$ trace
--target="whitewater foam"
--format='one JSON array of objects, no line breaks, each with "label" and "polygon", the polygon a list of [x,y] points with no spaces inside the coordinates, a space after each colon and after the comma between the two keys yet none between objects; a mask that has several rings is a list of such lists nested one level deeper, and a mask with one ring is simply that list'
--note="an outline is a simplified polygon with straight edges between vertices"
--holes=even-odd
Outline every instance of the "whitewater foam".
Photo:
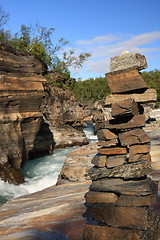
[{"label": "whitewater foam", "polygon": [[[71,147],[69,148],[59,149],[54,151],[53,155],[43,157],[32,160],[29,161],[25,163],[21,171],[25,179],[25,183],[21,184],[18,186],[0,180],[0,203],[3,203],[12,198],[16,198],[20,196],[40,191],[48,187],[55,185],[58,176],[63,164],[64,160],[65,159],[67,154],[75,148],[76,147]],[[86,135],[89,140],[89,142],[93,142],[97,140],[97,138],[94,134],[94,128],[91,124],[87,124],[89,125],[83,129]]]}]

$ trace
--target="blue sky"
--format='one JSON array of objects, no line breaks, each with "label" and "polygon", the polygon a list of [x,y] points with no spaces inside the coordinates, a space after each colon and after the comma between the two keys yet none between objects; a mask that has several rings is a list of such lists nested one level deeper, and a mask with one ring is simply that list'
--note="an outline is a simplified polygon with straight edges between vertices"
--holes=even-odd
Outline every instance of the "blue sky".
[{"label": "blue sky", "polygon": [[38,23],[42,26],[50,28],[50,27],[54,27],[53,41],[60,39],[62,37],[70,42],[69,48],[75,49],[77,53],[86,52],[92,53],[88,61],[84,64],[82,69],[71,69],[72,73],[72,77],[86,79],[92,77],[104,77],[106,72],[109,72],[109,65],[111,57],[119,55],[122,51],[137,52],[144,54],[147,58],[148,66],[147,70],[160,69],[160,15],[159,11],[160,7],[160,0],[136,0],[132,1],[126,0],[83,0],[79,1],[71,0],[61,0],[57,1],[53,0],[30,0],[26,1],[18,0],[0,0],[0,4],[3,8],[10,16],[7,26],[13,33],[19,30],[21,24],[26,24],[26,25]]}]

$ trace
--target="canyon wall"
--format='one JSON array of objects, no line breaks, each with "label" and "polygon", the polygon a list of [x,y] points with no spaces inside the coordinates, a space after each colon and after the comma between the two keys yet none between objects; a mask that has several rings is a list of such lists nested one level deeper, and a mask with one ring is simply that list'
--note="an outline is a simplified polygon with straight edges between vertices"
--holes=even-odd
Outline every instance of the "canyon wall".
[{"label": "canyon wall", "polygon": [[44,122],[42,114],[40,111],[40,107],[44,94],[43,83],[47,81],[42,75],[42,64],[37,60],[35,58],[17,50],[12,49],[8,46],[1,44],[0,49],[0,129],[1,133],[0,138],[0,178],[16,184],[23,182],[23,178],[20,173],[19,170],[22,164],[29,159],[47,154],[53,149],[54,144],[53,137],[48,124]]}]

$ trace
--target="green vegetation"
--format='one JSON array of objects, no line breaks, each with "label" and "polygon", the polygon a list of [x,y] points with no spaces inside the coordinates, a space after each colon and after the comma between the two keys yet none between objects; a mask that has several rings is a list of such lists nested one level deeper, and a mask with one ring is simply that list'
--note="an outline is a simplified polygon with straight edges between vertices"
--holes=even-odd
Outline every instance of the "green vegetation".
[{"label": "green vegetation", "polygon": [[[89,53],[83,53],[75,57],[75,50],[70,50],[67,54],[64,50],[64,47],[69,43],[63,38],[60,39],[55,43],[52,42],[52,35],[55,29],[51,28],[48,29],[37,24],[32,26],[21,25],[20,31],[12,35],[10,31],[6,30],[4,27],[8,21],[9,15],[0,7],[0,42],[9,44],[11,46],[16,49],[24,51],[32,55],[41,61],[43,65],[44,73],[49,83],[59,87],[66,88],[70,89],[73,93],[77,99],[84,101],[94,101],[103,99],[106,95],[110,94],[110,92],[106,79],[102,77],[96,78],[95,79],[91,78],[87,80],[81,81],[77,81],[70,77],[70,72],[68,68],[71,66],[80,68],[90,55]],[[146,81],[149,88],[153,88],[157,90],[158,99],[157,103],[157,107],[160,107],[160,70],[155,70],[147,72],[146,71],[142,72],[142,78]],[[62,81],[54,81],[50,74],[47,73],[48,69],[52,69],[56,72],[60,73],[63,79]]]},{"label": "green vegetation", "polygon": [[0,6],[0,42],[8,44],[12,47],[16,49],[24,51],[31,55],[32,55],[42,62],[44,70],[46,74],[48,69],[53,69],[57,71],[63,75],[67,80],[70,76],[70,73],[68,69],[71,66],[80,68],[90,55],[89,53],[82,53],[75,57],[75,50],[69,50],[69,52],[65,52],[64,47],[70,43],[63,38],[59,39],[56,43],[53,43],[52,38],[53,33],[55,29],[51,28],[48,29],[37,24],[29,26],[22,24],[19,32],[12,35],[11,32],[5,29],[4,26],[7,22],[9,16],[3,10]]},{"label": "green vegetation", "polygon": [[[79,99],[83,101],[94,101],[103,99],[106,95],[110,94],[110,90],[108,86],[107,82],[105,78],[100,77],[94,79],[92,78],[87,80],[81,81],[77,81],[74,83],[74,87],[72,88],[72,92],[73,92],[77,99]],[[148,87],[156,89],[157,93],[157,101],[156,106],[159,107],[160,107],[160,70],[155,70],[147,72],[147,71],[142,72],[142,76],[143,78],[146,82]]]},{"label": "green vegetation", "polygon": [[73,93],[77,99],[84,101],[94,101],[103,99],[104,97],[110,93],[110,91],[108,85],[108,84],[105,78],[100,77],[98,78],[94,78],[96,79],[91,78],[87,80],[81,81],[76,81],[72,90]]},{"label": "green vegetation", "polygon": [[157,93],[157,100],[156,107],[160,107],[160,70],[156,70],[158,69],[151,71],[147,72],[147,71],[142,72],[142,76],[145,81],[146,81],[147,85],[149,88],[153,88],[156,89]]}]

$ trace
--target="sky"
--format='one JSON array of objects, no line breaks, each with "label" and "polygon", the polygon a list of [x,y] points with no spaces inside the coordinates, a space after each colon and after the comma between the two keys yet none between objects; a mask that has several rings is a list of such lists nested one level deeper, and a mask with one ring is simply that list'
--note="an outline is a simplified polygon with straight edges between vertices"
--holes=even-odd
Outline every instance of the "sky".
[{"label": "sky", "polygon": [[3,10],[9,14],[9,20],[6,27],[13,33],[19,31],[22,24],[26,24],[26,25],[39,23],[40,25],[48,28],[52,27],[56,29],[53,34],[53,41],[56,41],[62,37],[69,41],[70,43],[65,50],[74,49],[77,54],[85,52],[90,53],[91,57],[83,65],[82,69],[75,69],[71,68],[71,76],[77,79],[84,79],[100,77],[104,77],[106,73],[110,71],[110,58],[119,55],[124,51],[128,51],[134,53],[139,53],[146,56],[148,65],[147,71],[156,69],[160,69],[160,15],[159,11],[160,7],[160,0],[136,0],[132,1],[128,0],[83,0],[79,1],[73,0],[29,0],[25,1],[19,0],[0,0],[0,6],[2,6]]}]

